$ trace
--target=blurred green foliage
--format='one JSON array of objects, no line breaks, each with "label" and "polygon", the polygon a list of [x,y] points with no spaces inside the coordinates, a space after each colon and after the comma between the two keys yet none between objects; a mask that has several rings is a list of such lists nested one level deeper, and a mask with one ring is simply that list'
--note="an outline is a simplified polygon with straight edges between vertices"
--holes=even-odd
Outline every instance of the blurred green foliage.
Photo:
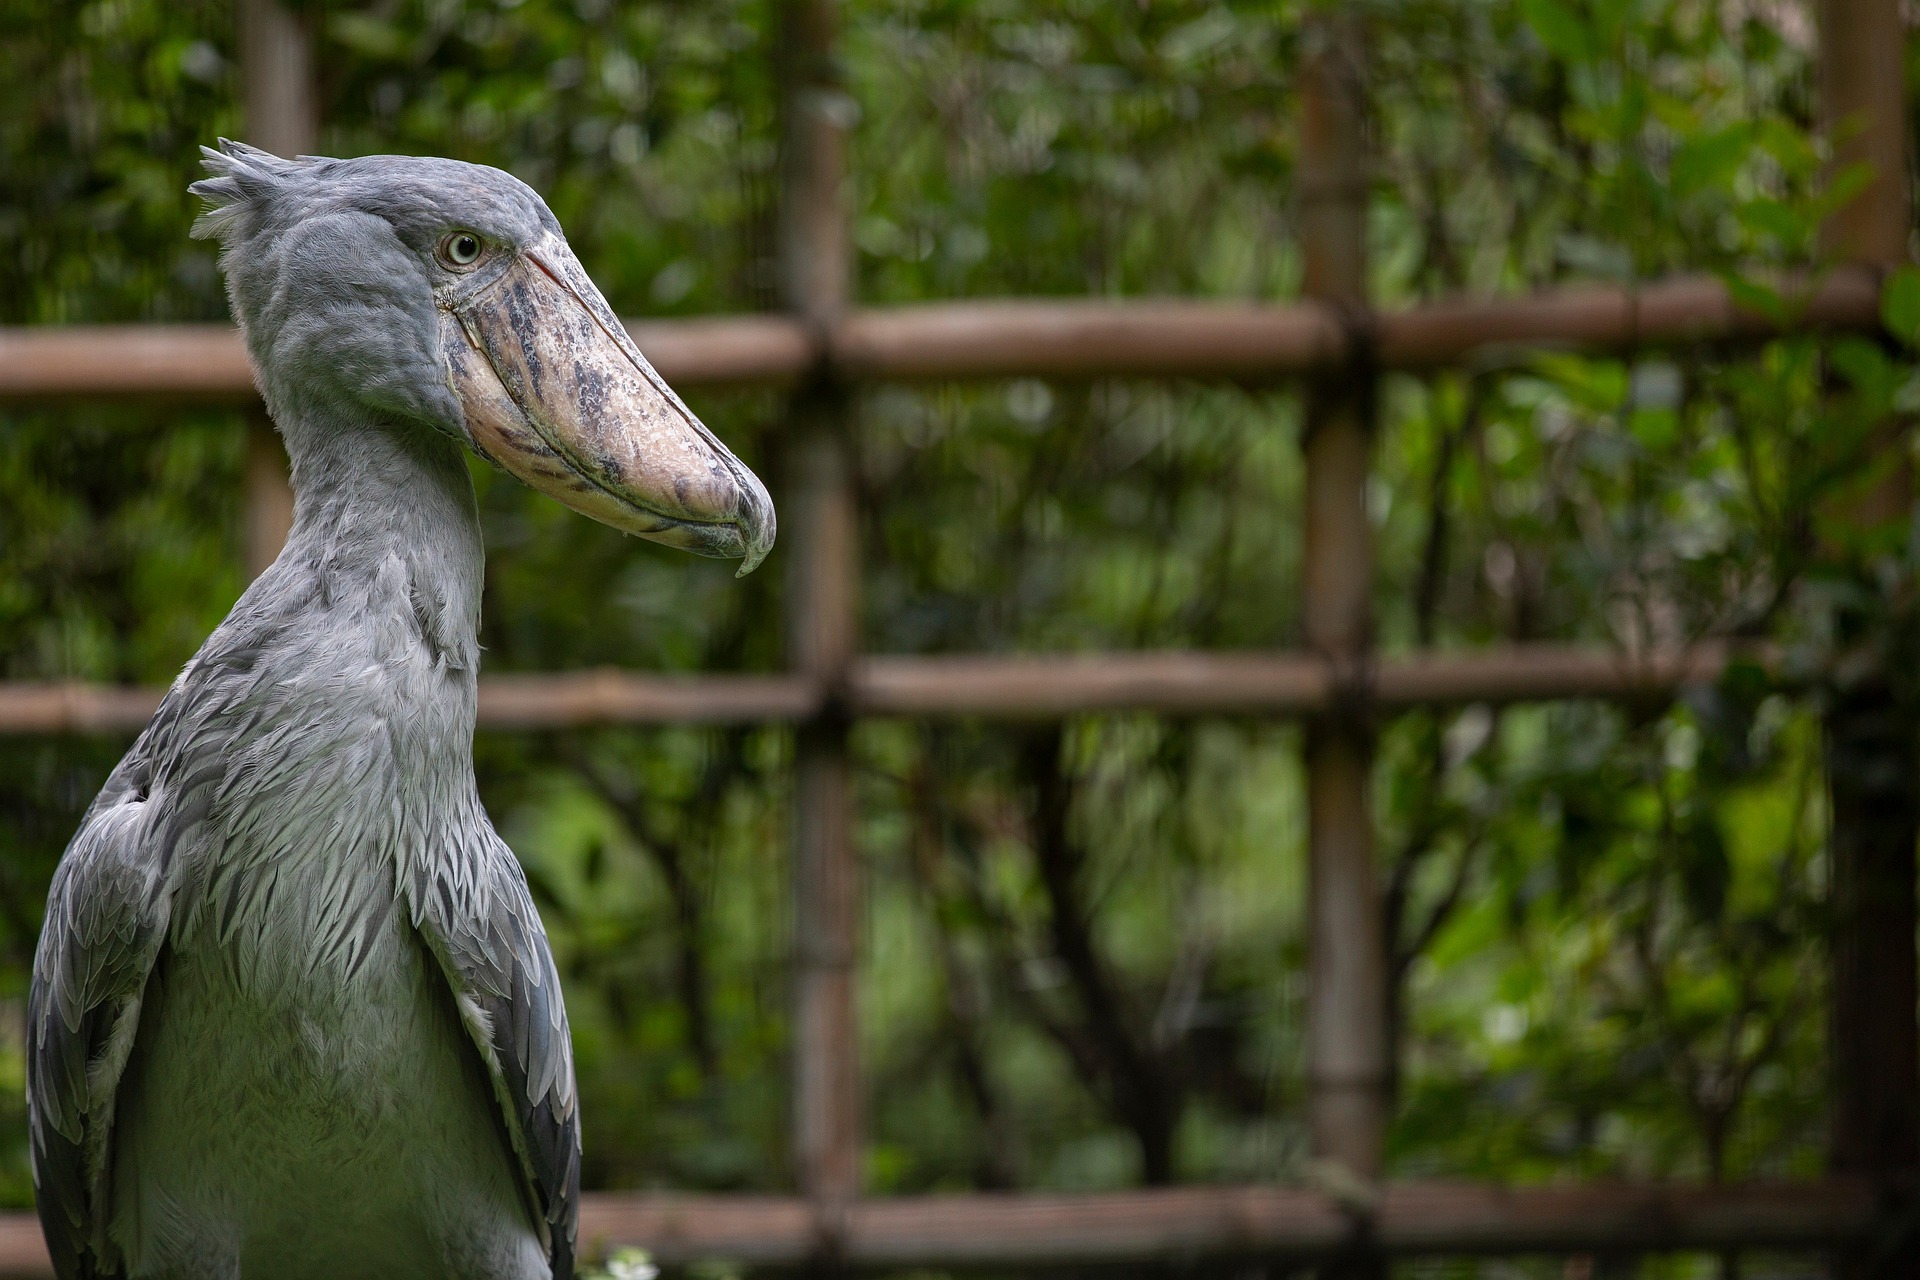
[{"label": "blurred green foliage", "polygon": [[[1892,337],[1606,357],[1505,357],[1384,387],[1376,490],[1380,635],[1388,650],[1549,638],[1639,646],[1738,636],[1779,645],[1792,685],[1747,666],[1669,706],[1564,705],[1407,715],[1385,726],[1376,793],[1399,994],[1400,1099],[1393,1168],[1530,1180],[1574,1173],[1733,1176],[1812,1171],[1822,1151],[1824,804],[1817,711],[1849,652],[1878,651],[1910,683],[1914,560],[1905,514],[1862,532],[1835,515],[1906,446],[1881,427],[1914,411],[1920,277],[1897,276],[1886,303]],[[1252,721],[1083,717],[1057,729],[875,723],[857,731],[868,898],[862,993],[876,1191],[1282,1177],[1302,1173],[1302,793],[1295,728]],[[875,303],[1014,293],[1286,298],[1295,286],[1292,71],[1299,2],[853,0],[845,16],[859,297]],[[1374,0],[1368,6],[1376,295],[1385,302],[1712,269],[1759,309],[1790,310],[1766,269],[1813,265],[1817,222],[1863,175],[1825,182],[1811,112],[1810,16],[1788,0]],[[1291,391],[1019,380],[996,386],[873,388],[860,398],[866,644],[893,652],[1285,645],[1296,638],[1300,416]],[[785,733],[665,730],[483,736],[477,750],[488,807],[527,866],[561,958],[579,1051],[591,1186],[784,1187]],[[386,0],[324,13],[321,64],[328,153],[429,152],[503,165],[544,191],[588,268],[623,314],[694,314],[771,306],[774,21],[767,1]],[[22,0],[0,15],[0,322],[217,319],[223,304],[209,248],[186,239],[197,144],[240,130],[230,13],[200,0]],[[0,676],[166,681],[239,591],[239,417],[161,407],[8,408],[0,425]],[[484,631],[490,669],[765,670],[780,663],[780,568],[749,577],[621,538],[476,467],[491,550]],[[0,742],[0,1165],[0,1199],[27,1201],[17,1013],[50,867],[120,743]],[[765,474],[780,475],[779,402],[765,393],[701,393],[694,407]]]}]

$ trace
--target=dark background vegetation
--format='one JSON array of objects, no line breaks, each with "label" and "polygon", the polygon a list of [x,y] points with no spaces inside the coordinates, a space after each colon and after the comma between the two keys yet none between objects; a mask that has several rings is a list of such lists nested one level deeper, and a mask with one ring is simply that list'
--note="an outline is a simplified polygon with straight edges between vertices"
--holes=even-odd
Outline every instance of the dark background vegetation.
[{"label": "dark background vegetation", "polygon": [[[1405,716],[1386,728],[1375,788],[1395,958],[1401,1075],[1390,1162],[1398,1174],[1743,1176],[1817,1171],[1824,1125],[1822,680],[1785,685],[1740,666],[1717,688],[1646,708],[1574,704]],[[1297,728],[1254,720],[1087,716],[1050,728],[872,723],[856,732],[868,896],[862,986],[872,1188],[1085,1187],[1302,1175],[1303,805]],[[1906,654],[1916,555],[1904,520],[1845,536],[1828,516],[1874,467],[1868,425],[1920,405],[1914,367],[1893,343],[1801,340],[1622,360],[1543,355],[1384,384],[1374,509],[1383,560],[1375,597],[1386,650],[1552,638],[1641,645],[1729,635],[1773,640],[1800,674],[1830,671],[1842,643]],[[1295,2],[853,0],[845,15],[859,298],[874,303],[999,294],[1288,298],[1300,275],[1293,222]],[[1813,228],[1832,199],[1811,122],[1811,14],[1794,0],[1375,0],[1369,6],[1375,296],[1385,302],[1711,268],[1771,307],[1758,267],[1813,263]],[[1288,645],[1297,639],[1299,407],[1291,391],[1022,382],[870,391],[860,399],[867,647],[894,652]],[[481,736],[477,751],[486,804],[528,869],[564,970],[584,1090],[590,1186],[774,1189],[791,1185],[785,1145],[785,731],[669,729]],[[770,6],[763,0],[384,0],[328,8],[320,34],[326,153],[429,152],[505,166],[545,193],[589,270],[624,315],[684,315],[769,308],[775,157]],[[186,238],[198,144],[240,132],[231,9],[219,0],[15,0],[0,10],[0,323],[224,319],[212,250]],[[0,677],[166,682],[239,592],[243,422],[230,411],[97,405],[0,411]],[[780,664],[780,569],[751,576],[622,538],[477,467],[490,551],[483,637],[489,669],[765,670]],[[17,1022],[46,882],[68,834],[124,742],[0,739],[0,1202],[29,1203]],[[779,475],[779,401],[767,393],[699,392],[693,406],[757,468]],[[1900,333],[1920,326],[1920,281],[1898,280],[1888,316]]]}]

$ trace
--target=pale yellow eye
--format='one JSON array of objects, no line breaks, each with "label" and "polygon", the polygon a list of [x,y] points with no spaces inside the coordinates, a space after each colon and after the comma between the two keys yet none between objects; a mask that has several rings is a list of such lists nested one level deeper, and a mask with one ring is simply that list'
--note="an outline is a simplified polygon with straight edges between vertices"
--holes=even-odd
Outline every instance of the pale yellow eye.
[{"label": "pale yellow eye", "polygon": [[459,267],[470,266],[480,258],[483,248],[481,239],[472,232],[456,231],[444,237],[440,245],[440,258],[450,266]]}]

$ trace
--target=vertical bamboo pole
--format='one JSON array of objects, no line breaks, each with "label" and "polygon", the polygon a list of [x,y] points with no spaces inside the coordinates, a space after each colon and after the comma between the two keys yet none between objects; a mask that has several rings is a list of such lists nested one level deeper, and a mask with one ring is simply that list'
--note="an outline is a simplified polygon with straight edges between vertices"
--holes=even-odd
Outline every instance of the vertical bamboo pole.
[{"label": "vertical bamboo pole", "polygon": [[[277,0],[239,0],[237,13],[245,131],[250,142],[276,154],[290,156],[314,151],[318,129],[317,95],[314,89],[310,34],[304,15]],[[248,578],[257,577],[278,555],[292,524],[293,504],[284,449],[265,414],[255,409],[250,415],[245,470],[244,552]]]},{"label": "vertical bamboo pole", "polygon": [[1821,128],[1833,145],[1832,168],[1837,172],[1862,163],[1871,167],[1868,186],[1830,216],[1823,230],[1823,249],[1836,258],[1890,267],[1906,262],[1909,255],[1910,219],[1904,69],[1905,29],[1898,0],[1819,0],[1818,88]]},{"label": "vertical bamboo pole", "polygon": [[[1916,837],[1920,835],[1920,763],[1906,710],[1893,702],[1887,680],[1875,677],[1841,693],[1826,720],[1831,819],[1831,944],[1829,1016],[1832,1103],[1829,1159],[1836,1172],[1900,1178],[1920,1173],[1920,1037],[1916,1024]],[[1865,163],[1872,179],[1858,196],[1833,214],[1823,229],[1823,248],[1830,257],[1889,268],[1907,260],[1910,220],[1904,75],[1905,33],[1898,0],[1821,0],[1818,81],[1822,129],[1832,143],[1834,171]],[[1854,501],[1846,516],[1868,526],[1902,515],[1912,504],[1911,471],[1903,466]],[[1920,1250],[1910,1236],[1896,1247],[1839,1259],[1839,1271],[1847,1276],[1920,1274]],[[1884,447],[1903,449],[1903,431],[1889,422]]]},{"label": "vertical bamboo pole", "polygon": [[[1382,1174],[1388,1086],[1386,1016],[1387,964],[1367,790],[1375,742],[1361,707],[1316,719],[1308,728],[1310,1001],[1308,1020],[1308,1080],[1312,1148],[1316,1159],[1352,1178],[1370,1182]],[[1307,394],[1304,633],[1307,644],[1351,677],[1364,669],[1370,644],[1373,540],[1365,502],[1372,434],[1372,376],[1362,339],[1355,365],[1312,381]],[[1302,32],[1300,144],[1297,171],[1306,295],[1345,312],[1357,337],[1365,337],[1367,173],[1364,150],[1363,51],[1358,24],[1351,14],[1327,8],[1311,13]]]},{"label": "vertical bamboo pole", "polygon": [[[854,982],[860,905],[846,716],[831,697],[828,712],[801,727],[796,740],[792,881],[794,944],[794,1159],[802,1192],[826,1207],[843,1203],[860,1190],[862,1127]],[[781,8],[782,114],[782,194],[778,245],[783,303],[822,335],[847,304],[852,279],[843,194],[845,135],[852,111],[834,59],[836,0],[783,0]],[[851,406],[847,391],[822,372],[796,395],[790,405],[791,444],[783,524],[789,532],[789,658],[794,669],[840,685],[858,645],[858,547],[849,430]]]}]

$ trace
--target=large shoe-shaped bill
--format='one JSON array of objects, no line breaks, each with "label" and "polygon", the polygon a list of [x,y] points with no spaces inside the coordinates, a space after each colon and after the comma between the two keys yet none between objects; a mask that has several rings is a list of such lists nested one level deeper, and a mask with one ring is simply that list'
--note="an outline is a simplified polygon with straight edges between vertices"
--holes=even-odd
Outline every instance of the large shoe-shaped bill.
[{"label": "large shoe-shaped bill", "polygon": [[520,479],[587,516],[636,535],[708,556],[743,559],[742,576],[763,561],[776,536],[775,512],[764,485],[691,412],[644,358],[562,238],[551,233],[519,253],[504,253],[443,296],[442,347],[475,449]]}]

